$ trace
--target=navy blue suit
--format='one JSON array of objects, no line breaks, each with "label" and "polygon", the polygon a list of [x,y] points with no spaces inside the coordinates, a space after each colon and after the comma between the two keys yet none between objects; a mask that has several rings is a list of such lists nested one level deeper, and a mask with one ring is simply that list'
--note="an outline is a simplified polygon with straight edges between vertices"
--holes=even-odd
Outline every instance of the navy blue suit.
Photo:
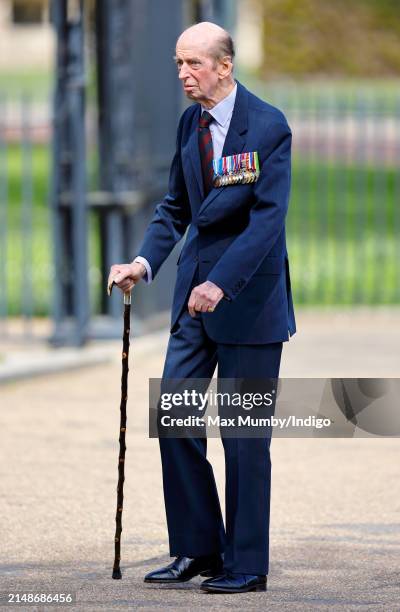
[{"label": "navy blue suit", "polygon": [[[178,127],[176,152],[171,167],[168,193],[157,207],[138,254],[148,260],[154,277],[175,245],[188,230],[186,240],[180,256],[171,317],[171,333],[163,374],[163,378],[212,378],[217,363],[219,378],[249,378],[278,377],[282,345],[296,331],[290,284],[288,257],[285,236],[285,217],[289,206],[291,131],[282,112],[258,98],[238,83],[235,104],[222,156],[251,151],[258,151],[260,172],[257,182],[214,188],[204,198],[197,130],[201,109],[199,104],[192,105],[183,114]],[[271,463],[269,451],[270,439],[223,439],[226,469],[226,524],[224,529],[212,468],[206,458],[206,439],[162,438],[160,442],[165,499],[171,555],[200,556],[219,551],[225,551],[224,567],[235,573],[268,574],[268,543]],[[212,281],[224,291],[224,297],[212,313],[199,313],[193,320],[188,313],[187,304],[192,288],[206,280]]]}]

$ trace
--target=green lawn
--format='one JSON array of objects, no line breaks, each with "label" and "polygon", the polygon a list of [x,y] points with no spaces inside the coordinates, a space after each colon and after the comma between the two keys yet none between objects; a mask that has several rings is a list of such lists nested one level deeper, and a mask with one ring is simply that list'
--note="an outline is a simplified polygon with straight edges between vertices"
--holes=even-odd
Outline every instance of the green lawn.
[{"label": "green lawn", "polygon": [[[23,190],[21,183],[22,155],[18,145],[9,145],[7,158],[8,188],[9,199],[6,213],[7,235],[6,267],[7,283],[7,297],[9,313],[15,315],[20,313],[23,296],[33,295],[33,313],[37,315],[47,315],[51,306],[52,288],[54,281],[52,219],[49,196],[50,148],[43,145],[35,145],[33,149],[31,170],[32,180],[33,205],[31,210],[22,204]],[[98,262],[98,242],[94,219],[89,220],[90,233],[89,242],[91,272],[90,276],[91,292],[96,295],[96,283],[99,279]],[[1,222],[4,218],[5,208],[2,201]]]},{"label": "green lawn", "polygon": [[400,189],[400,178],[396,170],[312,162],[293,159],[293,186],[287,225],[288,231],[288,247],[292,264],[294,292],[298,303],[325,304],[351,304],[355,303],[376,304],[398,303],[400,299],[399,273],[400,247],[399,241],[400,217],[399,207],[394,204],[399,201]]},{"label": "green lawn", "polygon": [[[395,204],[399,201],[400,187],[398,175],[393,169],[379,169],[332,164],[295,158],[293,162],[293,185],[287,227],[292,283],[296,304],[391,304],[400,302],[400,289],[398,265],[400,258],[400,210]],[[21,306],[21,294],[28,295],[31,285],[34,297],[34,314],[44,315],[49,312],[54,279],[52,253],[51,219],[48,200],[49,164],[49,150],[43,146],[35,146],[33,154],[33,183],[34,203],[31,220],[21,207],[21,156],[17,145],[9,148],[9,201],[7,217],[8,232],[7,253],[8,304],[11,314],[19,314]],[[90,272],[91,292],[94,304],[100,277],[98,263],[99,247],[95,221],[90,219]]]},{"label": "green lawn", "polygon": [[328,109],[343,114],[343,112],[353,112],[360,109],[372,108],[378,111],[385,109],[392,112],[396,109],[397,115],[400,111],[400,90],[399,81],[395,79],[334,79],[326,77],[298,80],[260,80],[257,76],[238,70],[237,77],[247,87],[261,98],[279,107],[290,116],[289,110],[312,112],[316,109]]},{"label": "green lawn", "polygon": [[29,70],[14,71],[10,72],[6,71],[0,71],[0,92],[10,100],[14,99],[19,100],[22,94],[31,96],[35,98],[44,100],[48,99],[53,83],[53,75],[51,71],[49,72],[42,70],[29,69]]}]

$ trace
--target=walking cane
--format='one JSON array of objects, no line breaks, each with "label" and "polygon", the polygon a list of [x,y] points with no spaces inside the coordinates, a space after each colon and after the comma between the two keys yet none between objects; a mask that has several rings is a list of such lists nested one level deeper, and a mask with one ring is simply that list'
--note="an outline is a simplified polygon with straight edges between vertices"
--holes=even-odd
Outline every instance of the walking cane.
[{"label": "walking cane", "polygon": [[[120,416],[119,453],[118,471],[117,502],[115,540],[115,553],[112,577],[114,579],[122,579],[120,567],[120,548],[122,528],[123,492],[123,487],[125,478],[124,474],[125,454],[126,449],[125,440],[127,416],[126,411],[127,396],[128,374],[129,369],[128,364],[130,337],[130,323],[131,295],[130,291],[124,293],[124,322],[123,341],[122,364],[121,389]],[[114,283],[112,280],[108,287],[108,294],[110,297]]]}]

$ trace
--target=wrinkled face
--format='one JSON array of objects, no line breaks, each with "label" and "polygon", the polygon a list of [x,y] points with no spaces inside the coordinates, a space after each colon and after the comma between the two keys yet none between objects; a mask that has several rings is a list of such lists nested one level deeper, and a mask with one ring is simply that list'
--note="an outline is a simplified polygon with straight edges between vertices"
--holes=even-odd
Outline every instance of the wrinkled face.
[{"label": "wrinkled face", "polygon": [[212,99],[219,83],[218,70],[218,63],[211,56],[206,44],[202,43],[197,43],[192,37],[188,38],[182,37],[177,41],[175,60],[177,66],[179,79],[181,80],[186,96],[191,99],[200,102]]}]

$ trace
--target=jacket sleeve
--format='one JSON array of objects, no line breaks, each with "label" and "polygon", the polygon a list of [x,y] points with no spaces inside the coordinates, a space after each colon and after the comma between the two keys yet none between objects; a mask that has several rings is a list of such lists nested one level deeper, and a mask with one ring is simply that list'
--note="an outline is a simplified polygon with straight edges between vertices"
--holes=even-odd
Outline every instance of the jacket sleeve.
[{"label": "jacket sleeve", "polygon": [[177,134],[176,151],[170,168],[168,192],[164,197],[162,202],[157,205],[152,219],[146,230],[143,241],[136,255],[146,259],[150,264],[153,278],[154,278],[162,264],[171,252],[176,244],[183,236],[191,220],[191,211],[181,161],[181,146],[182,132],[185,116],[189,109],[183,114],[179,123]]},{"label": "jacket sleeve", "polygon": [[207,278],[221,288],[227,298],[233,300],[244,288],[263,260],[267,256],[284,227],[289,200],[291,176],[291,132],[287,123],[281,120],[272,124],[267,131],[265,140],[268,144],[264,160],[261,160],[260,175],[254,186],[255,202],[250,211],[249,222],[244,231],[235,238],[210,272]]}]

